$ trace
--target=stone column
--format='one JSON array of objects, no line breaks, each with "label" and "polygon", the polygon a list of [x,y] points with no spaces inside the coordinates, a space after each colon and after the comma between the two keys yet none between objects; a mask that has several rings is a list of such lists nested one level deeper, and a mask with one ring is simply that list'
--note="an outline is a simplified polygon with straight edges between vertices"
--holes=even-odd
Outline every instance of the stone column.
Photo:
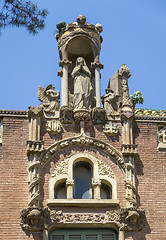
[{"label": "stone column", "polygon": [[100,83],[100,69],[103,69],[103,65],[98,61],[95,62],[90,65],[94,68],[95,68],[95,87],[96,103],[96,107],[101,107],[101,98]]},{"label": "stone column", "polygon": [[100,192],[101,184],[101,180],[97,179],[94,179],[93,182],[92,186],[94,191],[94,199],[100,199]]},{"label": "stone column", "polygon": [[29,163],[29,169],[28,167],[29,173],[29,186],[28,205],[31,206],[39,206],[40,204],[40,165],[39,158],[41,154],[44,149],[43,145],[43,141],[41,141],[40,132],[41,119],[42,113],[42,109],[38,107],[29,107],[28,113],[29,121],[29,139],[27,142],[27,152]]},{"label": "stone column", "polygon": [[67,195],[67,199],[73,199],[73,192],[74,180],[72,179],[67,179],[66,182]]},{"label": "stone column", "polygon": [[63,67],[62,68],[62,72],[61,85],[61,106],[68,106],[68,67],[71,66],[71,62],[67,59],[65,59],[59,62],[59,66]]},{"label": "stone column", "polygon": [[120,229],[119,234],[119,240],[125,240],[124,231],[121,231]]}]

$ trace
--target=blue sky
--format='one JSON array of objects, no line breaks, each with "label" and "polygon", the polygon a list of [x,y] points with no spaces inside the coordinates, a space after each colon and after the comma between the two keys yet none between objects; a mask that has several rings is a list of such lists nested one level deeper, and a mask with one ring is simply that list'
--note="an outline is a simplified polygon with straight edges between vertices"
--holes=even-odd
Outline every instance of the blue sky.
[{"label": "blue sky", "polygon": [[48,9],[49,14],[46,20],[46,25],[45,29],[35,36],[29,34],[25,29],[13,27],[4,29],[0,38],[0,81],[1,85],[0,104],[0,109],[28,110],[28,106],[38,106],[40,103],[37,97],[37,89],[38,85],[45,87],[52,82],[56,90],[60,90],[60,77],[56,76],[59,69],[59,57],[57,43],[53,33],[56,29],[56,24],[62,20],[67,23],[75,21],[77,16],[81,14],[85,15],[88,22],[94,24],[101,23],[103,27],[102,35],[103,39],[100,61],[104,64],[104,68],[101,72],[101,95],[104,95],[109,79],[116,70],[120,68],[121,64],[124,63],[129,67],[132,75],[129,81],[130,94],[137,90],[143,93],[144,99],[144,104],[136,107],[159,109],[166,109],[165,93],[166,83],[166,1],[162,0],[105,0],[101,1],[95,0],[73,1],[41,0],[37,2],[40,7]]}]

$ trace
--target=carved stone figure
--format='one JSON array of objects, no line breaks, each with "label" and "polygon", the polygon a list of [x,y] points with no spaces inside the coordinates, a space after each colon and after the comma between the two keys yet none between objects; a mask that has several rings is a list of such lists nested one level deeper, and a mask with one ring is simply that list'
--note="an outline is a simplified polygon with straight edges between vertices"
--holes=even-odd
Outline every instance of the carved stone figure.
[{"label": "carved stone figure", "polygon": [[103,108],[99,107],[95,107],[94,109],[93,107],[92,115],[92,119],[94,124],[103,124],[105,119],[105,110]]},{"label": "carved stone figure", "polygon": [[145,213],[144,209],[128,208],[124,209],[121,209],[120,216],[120,221],[122,225],[121,228],[121,230],[128,231],[138,231],[140,230],[144,227],[145,223]]},{"label": "carved stone figure", "polygon": [[47,224],[49,223],[50,219],[49,213],[48,209],[44,209],[39,207],[30,207],[26,209],[24,209],[22,210],[21,215],[21,222],[20,224],[24,231],[29,231],[33,232],[40,231],[44,230]]},{"label": "carved stone figure", "polygon": [[119,96],[115,96],[114,91],[108,88],[105,90],[106,94],[105,95],[100,98],[102,98],[102,102],[107,115],[108,116],[113,115],[117,113],[119,109],[120,101]]},{"label": "carved stone figure", "polygon": [[72,72],[72,76],[74,79],[74,109],[89,109],[91,106],[90,99],[93,88],[92,89],[91,78],[91,73],[88,68],[84,59],[85,58],[79,57],[78,57],[76,61],[76,65],[73,70]]},{"label": "carved stone figure", "polygon": [[73,112],[71,108],[67,106],[62,106],[60,109],[60,119],[61,123],[67,124],[72,123],[73,119]]},{"label": "carved stone figure", "polygon": [[42,102],[44,102],[40,105],[42,106],[45,113],[54,113],[59,110],[60,98],[60,93],[61,92],[53,90],[56,88],[51,84],[49,84],[45,89],[39,86],[38,89],[38,99]]}]

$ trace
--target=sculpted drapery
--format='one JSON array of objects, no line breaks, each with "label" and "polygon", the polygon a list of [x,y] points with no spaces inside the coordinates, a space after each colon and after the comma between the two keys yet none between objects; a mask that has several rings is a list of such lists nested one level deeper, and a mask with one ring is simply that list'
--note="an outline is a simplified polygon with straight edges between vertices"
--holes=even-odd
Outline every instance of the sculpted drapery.
[{"label": "sculpted drapery", "polygon": [[91,73],[88,68],[84,59],[85,58],[79,57],[78,57],[76,61],[76,65],[73,70],[72,72],[72,76],[74,79],[74,109],[89,109],[91,106],[91,99],[90,99],[93,88],[92,89],[91,78]]}]

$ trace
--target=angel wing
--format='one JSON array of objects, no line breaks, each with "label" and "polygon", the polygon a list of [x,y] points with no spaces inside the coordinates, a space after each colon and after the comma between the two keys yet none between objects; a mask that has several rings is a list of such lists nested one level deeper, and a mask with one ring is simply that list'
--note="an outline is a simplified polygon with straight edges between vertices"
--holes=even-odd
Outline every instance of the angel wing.
[{"label": "angel wing", "polygon": [[39,86],[38,87],[38,97],[39,101],[44,102],[48,100],[47,96],[45,94],[45,89]]}]

